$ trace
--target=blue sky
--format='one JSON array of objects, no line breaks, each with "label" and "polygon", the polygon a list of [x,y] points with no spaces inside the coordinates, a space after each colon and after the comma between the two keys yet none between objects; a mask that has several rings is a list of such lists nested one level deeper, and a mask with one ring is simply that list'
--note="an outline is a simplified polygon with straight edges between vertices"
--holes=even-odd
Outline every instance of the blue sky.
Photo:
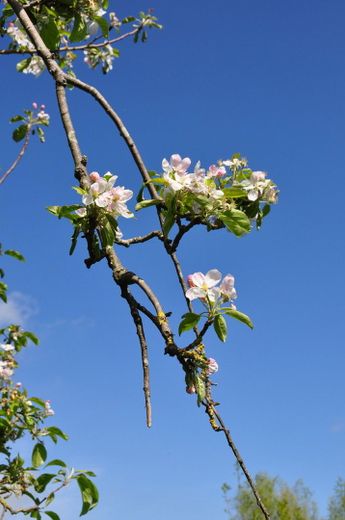
[{"label": "blue sky", "polygon": [[[254,169],[267,171],[281,189],[280,200],[260,230],[240,239],[224,232],[209,233],[197,228],[181,243],[180,256],[185,274],[215,268],[235,276],[239,308],[251,316],[256,326],[253,332],[238,323],[232,322],[228,342],[223,346],[211,332],[208,341],[209,354],[219,362],[216,397],[222,404],[220,409],[251,472],[266,471],[292,484],[301,477],[312,490],[323,514],[337,477],[344,476],[345,423],[343,370],[344,362],[344,221],[343,198],[345,111],[344,3],[340,1],[243,2],[216,0],[211,4],[194,0],[169,2],[131,0],[110,4],[121,17],[152,6],[164,27],[141,46],[125,42],[113,72],[105,77],[78,66],[80,77],[100,87],[119,112],[135,138],[149,168],[159,170],[162,159],[176,152],[207,165],[241,151]],[[72,440],[55,452],[78,467],[96,469],[102,503],[89,517],[98,520],[109,516],[128,520],[225,518],[220,488],[222,482],[236,483],[232,458],[221,435],[209,430],[207,419],[184,389],[183,376],[176,362],[163,356],[163,346],[155,331],[148,332],[152,377],[153,429],[145,428],[139,348],[128,312],[104,264],[88,270],[83,266],[85,247],[81,242],[72,258],[68,256],[70,229],[68,223],[57,221],[44,210],[48,205],[76,203],[72,165],[57,112],[53,86],[47,74],[37,79],[15,73],[15,59],[2,57],[2,101],[0,127],[2,145],[0,172],[5,169],[17,153],[17,145],[11,143],[8,119],[33,102],[45,103],[52,119],[45,146],[33,142],[21,166],[1,188],[1,242],[26,254],[26,264],[5,261],[8,282],[13,293],[13,312],[24,312],[27,326],[39,334],[42,346],[23,353],[20,379],[36,394],[51,399],[57,416],[53,420],[68,432]],[[83,152],[88,156],[90,170],[111,171],[119,175],[119,183],[137,191],[140,182],[133,162],[112,124],[87,95],[72,90],[68,96]],[[146,278],[161,298],[166,310],[172,310],[175,326],[185,309],[171,266],[158,245],[152,242],[141,248],[121,251],[123,262]],[[154,210],[147,210],[122,226],[128,237],[156,226]],[[75,519],[80,506],[71,491],[59,503],[65,520]]]}]

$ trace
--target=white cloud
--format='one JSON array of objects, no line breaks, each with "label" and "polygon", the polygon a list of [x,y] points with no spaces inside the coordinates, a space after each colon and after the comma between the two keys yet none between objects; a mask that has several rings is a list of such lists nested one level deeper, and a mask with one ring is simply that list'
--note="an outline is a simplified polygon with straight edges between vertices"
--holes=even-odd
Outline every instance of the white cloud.
[{"label": "white cloud", "polygon": [[13,292],[8,294],[8,303],[0,302],[0,326],[6,326],[13,323],[14,324],[25,325],[29,319],[29,318],[38,313],[38,306],[36,301],[30,296],[20,292]]}]

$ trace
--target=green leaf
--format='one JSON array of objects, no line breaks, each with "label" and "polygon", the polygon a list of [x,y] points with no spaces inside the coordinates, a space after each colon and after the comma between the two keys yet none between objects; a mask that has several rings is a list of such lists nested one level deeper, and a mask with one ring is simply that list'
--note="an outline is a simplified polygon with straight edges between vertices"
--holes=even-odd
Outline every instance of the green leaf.
[{"label": "green leaf", "polygon": [[64,467],[66,468],[67,466],[65,462],[59,459],[54,459],[46,464],[45,467],[52,466],[59,466]]},{"label": "green leaf", "polygon": [[200,405],[205,398],[206,394],[206,388],[204,380],[199,376],[201,375],[197,375],[194,379],[194,385],[196,390],[197,396],[197,403],[199,407]]},{"label": "green leaf", "polygon": [[26,135],[28,130],[28,126],[27,124],[23,124],[21,125],[13,131],[12,136],[13,140],[16,142],[18,142],[22,140]]},{"label": "green leaf", "polygon": [[47,451],[45,447],[42,443],[37,443],[34,447],[32,453],[32,464],[34,468],[37,468],[41,466],[45,461],[47,457]]},{"label": "green leaf", "polygon": [[271,207],[269,204],[265,204],[265,205],[262,210],[262,216],[264,217],[268,215],[270,213]]},{"label": "green leaf", "polygon": [[53,520],[60,520],[60,518],[58,514],[52,511],[45,511],[45,514],[51,518]]},{"label": "green leaf", "polygon": [[6,294],[8,286],[4,282],[0,282],[0,299],[7,303],[7,296]]},{"label": "green leaf", "polygon": [[218,314],[215,318],[214,323],[214,329],[217,335],[222,342],[225,342],[227,337],[227,325],[225,320],[223,316]]},{"label": "green leaf", "polygon": [[25,259],[23,255],[17,251],[15,250],[7,250],[3,253],[14,258],[20,261],[25,261]]},{"label": "green leaf", "polygon": [[76,247],[79,234],[80,234],[81,230],[80,226],[76,226],[72,235],[71,240],[71,245],[69,251],[69,252],[70,257],[73,253]]},{"label": "green leaf", "polygon": [[241,236],[249,232],[251,228],[250,227],[250,221],[246,214],[242,211],[235,209],[231,209],[221,214],[219,217],[226,227],[226,228],[237,236]]},{"label": "green leaf", "polygon": [[10,119],[10,123],[11,121],[12,123],[22,121],[26,119],[24,117],[20,115],[17,115],[13,117]]},{"label": "green leaf", "polygon": [[247,195],[246,191],[240,188],[236,187],[232,187],[230,188],[225,188],[222,190],[227,199],[232,198],[232,199],[237,198],[245,198],[248,196]]},{"label": "green leaf", "polygon": [[94,16],[93,18],[94,20],[99,26],[101,30],[102,34],[104,38],[108,38],[109,34],[109,25],[106,19],[102,17],[98,16]]},{"label": "green leaf", "polygon": [[41,127],[37,127],[37,134],[41,143],[44,143],[45,141],[45,134],[42,128]]},{"label": "green leaf", "polygon": [[180,335],[184,332],[196,327],[201,317],[201,315],[190,312],[185,314],[181,317],[183,318],[179,325],[178,334]]},{"label": "green leaf", "polygon": [[30,397],[30,401],[31,401],[39,406],[43,408],[45,407],[45,401],[42,400],[42,399],[35,397]]},{"label": "green leaf", "polygon": [[37,346],[39,344],[39,340],[37,336],[31,332],[28,331],[23,334],[29,339]]},{"label": "green leaf", "polygon": [[53,441],[55,437],[55,443],[56,441],[56,437],[59,437],[67,441],[68,439],[68,435],[63,432],[62,430],[57,427],[53,426],[47,428],[46,429],[48,432]]},{"label": "green leaf", "polygon": [[44,42],[49,49],[54,50],[58,48],[60,41],[60,33],[57,25],[55,20],[53,16],[49,16],[44,24],[41,29],[40,34]]},{"label": "green leaf", "polygon": [[44,492],[47,486],[56,475],[56,474],[43,473],[36,480],[34,484],[34,489],[35,487],[36,492],[40,493]]},{"label": "green leaf", "polygon": [[136,203],[135,210],[137,211],[142,210],[140,209],[146,208],[151,206],[160,204],[162,201],[158,199],[151,199],[149,200],[143,200],[137,204]]},{"label": "green leaf", "polygon": [[240,321],[245,324],[253,330],[254,326],[250,318],[245,314],[241,312],[231,308],[223,308],[222,310],[228,315]]},{"label": "green leaf", "polygon": [[80,14],[76,14],[75,16],[74,25],[71,33],[68,39],[72,42],[76,42],[81,41],[85,39],[88,33],[87,32],[87,27],[86,23],[84,19]]},{"label": "green leaf", "polygon": [[163,231],[164,235],[167,237],[169,233],[175,222],[176,200],[174,196],[167,205],[168,206],[164,216]]},{"label": "green leaf", "polygon": [[83,506],[82,504],[82,509],[80,515],[81,517],[87,513],[97,505],[99,498],[98,491],[94,483],[83,474],[82,474],[77,477],[77,482],[79,486],[81,492],[82,500]]}]

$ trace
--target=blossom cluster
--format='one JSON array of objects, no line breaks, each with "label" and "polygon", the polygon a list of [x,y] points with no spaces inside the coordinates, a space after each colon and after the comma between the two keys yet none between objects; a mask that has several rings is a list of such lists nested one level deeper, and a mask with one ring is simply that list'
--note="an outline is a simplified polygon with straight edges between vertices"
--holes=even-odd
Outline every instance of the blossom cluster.
[{"label": "blossom cluster", "polygon": [[[248,217],[244,232],[248,232],[250,228],[250,220],[256,220],[259,228],[263,216],[268,213],[267,209],[262,215],[260,203],[268,205],[277,202],[278,191],[276,185],[266,177],[266,173],[261,171],[254,171],[247,167],[247,160],[236,155],[231,159],[212,164],[207,168],[202,168],[200,162],[196,163],[194,170],[189,172],[192,160],[188,157],[183,158],[178,154],[173,154],[169,161],[163,158],[162,165],[163,173],[157,180],[159,184],[157,188],[167,207],[174,206],[175,215],[189,219],[197,218],[202,222],[208,225],[223,223],[226,227],[232,231],[231,226],[224,222],[230,216],[226,213],[233,210],[242,211],[242,219]],[[242,234],[239,230],[237,234]]]},{"label": "blossom cluster", "polygon": [[45,112],[46,106],[43,104],[40,105],[40,108],[36,102],[32,102],[32,106],[34,110],[38,110],[37,114],[35,115],[34,116],[38,124],[42,124],[46,126],[49,125],[50,118],[49,114]]},{"label": "blossom cluster", "polygon": [[118,50],[113,48],[110,44],[108,44],[101,48],[97,48],[91,47],[84,50],[84,61],[90,68],[94,69],[100,64],[102,64],[102,70],[105,74],[113,69],[113,61],[119,54]]},{"label": "blossom cluster", "polygon": [[[23,50],[34,51],[35,49],[33,45],[29,39],[24,31],[11,21],[7,28],[7,35],[12,39],[13,43],[19,50]],[[22,61],[17,64],[17,70],[21,71],[25,74],[33,74],[34,76],[38,76],[44,71],[45,67],[43,60],[40,56],[34,55]]]},{"label": "blossom cluster", "polygon": [[87,208],[96,206],[103,209],[115,218],[121,216],[125,218],[130,218],[134,216],[128,209],[126,203],[134,196],[132,191],[122,186],[114,186],[115,183],[118,177],[107,172],[102,178],[98,172],[95,171],[90,173],[89,177],[90,181],[90,187],[86,190],[82,190],[82,201],[85,207],[80,208],[76,210],[77,215],[84,218],[87,214]]},{"label": "blossom cluster", "polygon": [[[188,276],[187,280],[190,288],[186,292],[186,297],[190,300],[200,299],[209,309],[217,308],[221,305],[226,302],[233,302],[237,297],[236,289],[234,287],[234,278],[231,274],[227,274],[222,281],[222,274],[216,269],[212,269],[205,274],[197,272]],[[236,308],[233,303],[231,303],[232,308]]]}]

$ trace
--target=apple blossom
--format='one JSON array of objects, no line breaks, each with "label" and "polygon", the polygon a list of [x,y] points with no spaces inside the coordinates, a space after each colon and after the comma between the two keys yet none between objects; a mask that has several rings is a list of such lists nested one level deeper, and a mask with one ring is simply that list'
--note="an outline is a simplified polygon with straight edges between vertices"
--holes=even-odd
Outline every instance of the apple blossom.
[{"label": "apple blossom", "polygon": [[5,379],[9,379],[10,377],[13,373],[13,371],[8,361],[0,361],[0,378]]},{"label": "apple blossom", "polygon": [[186,297],[191,300],[199,299],[209,307],[213,309],[224,303],[235,299],[237,295],[234,285],[234,277],[229,274],[224,277],[219,287],[216,287],[221,280],[222,276],[220,272],[216,269],[212,269],[205,274],[197,272],[187,277],[187,281],[190,288],[186,292]]},{"label": "apple blossom", "polygon": [[[114,187],[117,177],[108,172],[102,178],[98,172],[93,171],[89,177],[92,182],[87,191],[82,197],[82,202],[86,207],[94,205],[100,208],[103,208],[115,218],[119,216],[126,218],[132,217],[133,215],[127,208],[126,203],[133,197],[133,192],[122,186],[118,186]],[[86,208],[80,208],[75,211],[81,217],[85,217],[87,213]]]},{"label": "apple blossom", "polygon": [[1,344],[0,346],[3,350],[9,352],[7,351],[11,351],[15,350],[15,347],[13,345],[9,344]]},{"label": "apple blossom", "polygon": [[46,400],[45,403],[45,415],[47,416],[51,416],[55,415],[55,413],[53,409],[51,407],[50,400]]}]

